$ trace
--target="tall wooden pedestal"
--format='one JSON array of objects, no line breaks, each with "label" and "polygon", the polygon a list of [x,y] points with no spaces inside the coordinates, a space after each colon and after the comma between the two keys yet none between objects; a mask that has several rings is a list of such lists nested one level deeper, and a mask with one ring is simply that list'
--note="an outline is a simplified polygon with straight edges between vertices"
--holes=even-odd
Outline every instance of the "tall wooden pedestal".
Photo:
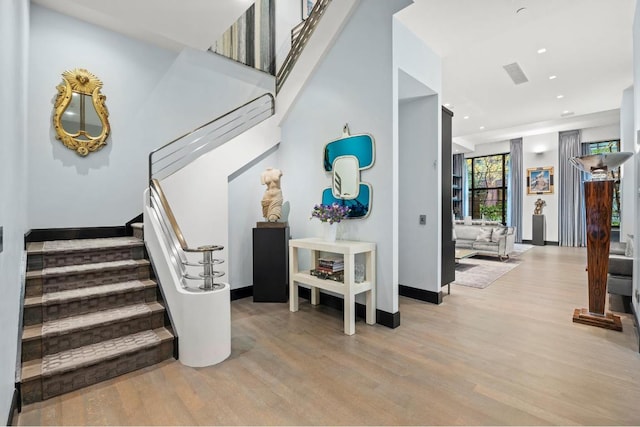
[{"label": "tall wooden pedestal", "polygon": [[584,183],[586,212],[588,285],[589,289],[589,308],[575,309],[573,317],[574,322],[615,330],[622,331],[621,318],[610,313],[605,314],[606,292],[609,255],[613,188],[614,182],[606,179],[605,181],[588,181]]},{"label": "tall wooden pedestal", "polygon": [[289,226],[279,228],[253,228],[253,302],[287,302],[288,298],[289,282],[288,273],[289,269],[288,259]]}]

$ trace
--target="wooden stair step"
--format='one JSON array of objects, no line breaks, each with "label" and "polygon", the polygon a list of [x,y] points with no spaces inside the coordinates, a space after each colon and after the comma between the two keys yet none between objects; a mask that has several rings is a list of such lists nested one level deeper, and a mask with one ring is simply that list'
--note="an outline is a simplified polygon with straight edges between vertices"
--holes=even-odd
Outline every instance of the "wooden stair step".
[{"label": "wooden stair step", "polygon": [[145,259],[129,259],[125,260],[66,266],[49,268],[33,271],[28,271],[26,275],[26,287],[25,292],[27,297],[37,296],[46,293],[123,282],[134,280],[145,280],[150,278],[150,262]]},{"label": "wooden stair step", "polygon": [[27,244],[27,251],[28,255],[39,254],[56,254],[61,253],[84,252],[94,250],[104,250],[116,248],[139,247],[144,245],[143,241],[134,237],[129,236],[125,237],[119,237],[90,239],[59,240],[39,242],[31,242]]},{"label": "wooden stair step", "polygon": [[27,263],[27,271],[33,271],[45,268],[114,261],[130,259],[139,259],[144,258],[145,249],[142,239],[135,237],[118,237],[114,238],[94,239],[61,240],[40,242],[32,242],[27,245],[28,258]]},{"label": "wooden stair step", "polygon": [[47,322],[37,325],[33,325],[24,327],[23,340],[26,341],[50,336],[68,334],[78,331],[90,329],[98,326],[112,324],[117,322],[164,311],[164,307],[158,302],[138,304],[75,316],[67,317]]},{"label": "wooden stair step", "polygon": [[172,357],[173,341],[173,334],[164,328],[158,328],[125,336],[46,356],[41,359],[24,362],[21,371],[21,389],[23,405],[45,399],[96,383],[138,369],[155,364]]},{"label": "wooden stair step", "polygon": [[25,298],[25,308],[43,305],[47,305],[58,304],[78,300],[94,298],[102,296],[118,294],[148,288],[155,288],[156,284],[153,280],[135,280],[103,285],[46,293],[41,296],[29,297]]},{"label": "wooden stair step", "polygon": [[21,358],[23,362],[41,358],[48,355],[143,331],[164,326],[165,309],[161,304],[154,302],[134,305],[77,316],[73,316],[36,325],[25,326],[23,330]]},{"label": "wooden stair step", "polygon": [[153,280],[134,280],[124,282],[46,293],[40,296],[25,297],[23,316],[23,325],[28,326],[66,317],[75,316],[95,311],[106,310],[138,303],[156,301],[157,285]]},{"label": "wooden stair step", "polygon": [[150,264],[148,260],[142,259],[129,259],[127,260],[123,260],[85,264],[56,267],[45,268],[39,271],[33,271],[27,272],[27,280],[31,278],[47,278],[80,274],[84,274],[97,271],[104,271],[115,270],[128,267],[133,268],[141,266],[147,266]]}]

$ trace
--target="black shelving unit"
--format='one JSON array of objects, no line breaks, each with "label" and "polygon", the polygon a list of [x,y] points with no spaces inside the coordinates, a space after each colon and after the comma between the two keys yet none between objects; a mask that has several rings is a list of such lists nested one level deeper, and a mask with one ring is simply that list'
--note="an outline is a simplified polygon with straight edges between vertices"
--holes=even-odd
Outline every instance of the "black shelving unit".
[{"label": "black shelving unit", "polygon": [[462,219],[462,176],[457,174],[452,174],[452,209],[456,219]]},{"label": "black shelving unit", "polygon": [[[441,251],[442,255],[441,264],[441,287],[448,285],[455,280],[455,242],[453,239],[453,232],[452,209],[455,205],[454,201],[456,192],[453,188],[456,184],[452,178],[452,122],[453,112],[442,106],[442,209],[441,213],[442,215],[441,224],[442,230]],[[457,196],[461,198],[461,191]]]}]

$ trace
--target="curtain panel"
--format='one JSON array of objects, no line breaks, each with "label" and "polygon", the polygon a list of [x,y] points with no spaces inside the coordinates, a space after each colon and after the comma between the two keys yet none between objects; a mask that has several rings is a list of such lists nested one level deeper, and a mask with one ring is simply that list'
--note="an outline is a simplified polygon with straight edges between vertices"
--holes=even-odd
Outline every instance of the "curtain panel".
[{"label": "curtain panel", "polygon": [[559,233],[559,246],[575,246],[580,247],[586,245],[586,232],[584,198],[584,190],[582,184],[582,173],[568,162],[571,157],[582,155],[581,135],[579,130],[559,132],[559,184],[558,188],[559,198],[558,223]]},{"label": "curtain panel", "polygon": [[523,212],[523,178],[524,174],[523,167],[523,138],[510,139],[510,173],[508,191],[508,197],[507,224],[511,226],[515,227],[515,242],[522,243]]}]

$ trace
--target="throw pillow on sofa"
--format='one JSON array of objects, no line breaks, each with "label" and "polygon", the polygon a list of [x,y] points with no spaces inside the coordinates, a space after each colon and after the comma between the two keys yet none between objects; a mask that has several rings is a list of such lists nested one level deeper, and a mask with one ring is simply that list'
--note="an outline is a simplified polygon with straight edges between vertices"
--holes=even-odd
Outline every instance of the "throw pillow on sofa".
[{"label": "throw pillow on sofa", "polygon": [[491,242],[495,243],[499,242],[501,237],[507,234],[507,228],[503,227],[496,227],[492,229]]},{"label": "throw pillow on sofa", "polygon": [[492,230],[491,228],[487,229],[482,227],[476,238],[476,241],[483,242],[491,242]]}]

